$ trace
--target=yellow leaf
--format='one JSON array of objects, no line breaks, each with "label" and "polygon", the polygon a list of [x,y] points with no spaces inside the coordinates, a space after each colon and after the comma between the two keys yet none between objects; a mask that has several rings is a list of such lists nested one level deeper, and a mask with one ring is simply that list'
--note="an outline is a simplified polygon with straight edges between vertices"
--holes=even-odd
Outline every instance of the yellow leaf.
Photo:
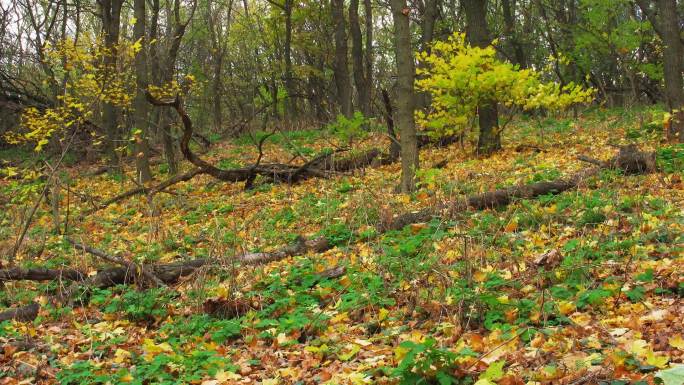
[{"label": "yellow leaf", "polygon": [[684,351],[684,339],[683,339],[681,334],[677,334],[669,338],[669,345],[681,351]]},{"label": "yellow leaf", "polygon": [[172,353],[173,351],[172,347],[166,342],[159,344],[155,344],[152,339],[145,339],[143,342],[143,349],[145,360],[149,362],[153,360],[155,356],[161,353]]},{"label": "yellow leaf", "polygon": [[114,358],[114,362],[120,364],[126,362],[130,359],[131,355],[132,354],[128,351],[119,348],[115,351]]},{"label": "yellow leaf", "polygon": [[633,341],[629,347],[629,352],[634,354],[637,356],[641,357],[645,357],[649,351],[649,347],[648,343],[644,340],[638,339],[640,340],[637,340]]},{"label": "yellow leaf", "polygon": [[348,361],[358,353],[360,349],[360,346],[355,344],[348,344],[345,350],[348,350],[344,353],[340,354],[338,354],[338,358],[343,361]]},{"label": "yellow leaf", "polygon": [[562,315],[567,315],[573,313],[576,309],[576,307],[574,303],[569,301],[560,301],[558,305],[559,310]]},{"label": "yellow leaf", "polygon": [[386,308],[382,308],[379,310],[378,319],[379,321],[383,321],[387,318],[389,314],[389,310],[385,309]]},{"label": "yellow leaf", "polygon": [[517,230],[518,229],[518,225],[517,218],[508,223],[505,227],[505,231],[508,232],[513,232]]},{"label": "yellow leaf", "polygon": [[666,368],[669,361],[669,359],[667,356],[657,355],[652,351],[648,351],[647,353],[646,360],[647,364],[653,366],[663,369],[662,368]]},{"label": "yellow leaf", "polygon": [[368,384],[372,382],[372,379],[368,376],[364,375],[366,374],[360,373],[355,372],[350,374],[349,374],[347,378],[350,382],[351,384],[355,385],[359,385]]},{"label": "yellow leaf", "polygon": [[221,383],[226,383],[229,381],[233,381],[238,380],[242,378],[242,376],[236,373],[231,372],[227,372],[223,370],[218,370],[215,375],[215,379]]}]

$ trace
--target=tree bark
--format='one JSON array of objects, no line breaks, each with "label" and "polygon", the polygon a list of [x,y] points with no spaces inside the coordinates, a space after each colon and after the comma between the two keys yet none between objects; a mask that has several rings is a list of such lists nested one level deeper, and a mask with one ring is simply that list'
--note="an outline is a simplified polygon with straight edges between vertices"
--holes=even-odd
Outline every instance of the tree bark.
[{"label": "tree bark", "polygon": [[[561,178],[553,181],[545,181],[519,186],[514,186],[474,195],[434,205],[418,211],[409,212],[391,217],[378,224],[378,232],[384,232],[390,230],[398,230],[409,224],[426,222],[436,217],[448,218],[471,209],[479,210],[496,208],[505,206],[518,199],[530,199],[549,194],[559,194],[565,191],[577,188],[590,177],[598,174],[600,170],[607,168],[621,170],[628,174],[638,174],[656,172],[655,153],[640,152],[635,145],[629,145],[621,148],[618,154],[609,161],[603,162],[592,159],[590,161],[599,167],[589,168],[565,178]],[[591,158],[581,157],[578,159],[586,161]]]},{"label": "tree bark", "polygon": [[294,80],[291,49],[292,41],[292,20],[293,0],[285,0],[284,4],[285,22],[284,60],[285,62],[285,86],[288,96],[284,101],[285,105],[286,119],[294,119],[297,113],[296,108],[296,100],[294,96],[296,92],[294,84]]},{"label": "tree bark", "polygon": [[39,304],[34,302],[26,306],[21,307],[7,310],[0,313],[0,322],[10,320],[14,320],[24,322],[33,321],[37,316],[40,308]]},{"label": "tree bark", "polygon": [[[434,31],[435,25],[438,15],[438,0],[425,0],[422,24],[422,31],[420,43],[420,50],[424,52],[430,52],[430,45],[434,37]],[[415,94],[416,100],[416,109],[424,109],[430,106],[431,101],[430,94],[426,92],[418,92]]]},{"label": "tree bark", "polygon": [[367,81],[367,76],[364,71],[363,39],[360,24],[358,10],[359,4],[359,0],[351,0],[349,7],[349,18],[350,32],[352,43],[352,60],[354,80],[358,97],[359,108],[365,117],[370,115],[370,86]]},{"label": "tree bark", "polygon": [[415,73],[409,18],[410,11],[405,0],[391,0],[391,6],[394,24],[394,37],[397,74],[397,112],[395,122],[400,132],[402,170],[400,186],[400,190],[404,193],[412,191],[415,187],[415,173],[419,166],[419,158],[414,117],[414,94],[413,90]]},{"label": "tree bark", "polygon": [[661,37],[664,45],[663,56],[663,65],[665,85],[665,92],[667,99],[668,106],[672,114],[671,126],[668,133],[671,139],[676,139],[680,142],[684,142],[684,81],[682,77],[684,69],[684,45],[681,40],[680,24],[681,18],[678,14],[677,4],[676,0],[657,0],[658,11],[661,16],[661,29],[663,34]]},{"label": "tree bark", "polygon": [[516,30],[516,18],[515,14],[516,10],[516,0],[502,0],[503,16],[504,20],[506,37],[510,40],[510,46],[513,52],[513,56],[515,59],[515,64],[518,64],[520,68],[526,68],[527,66],[523,46],[520,41],[520,37]]},{"label": "tree bark", "polygon": [[335,31],[334,35],[335,45],[335,56],[334,75],[340,112],[347,117],[351,117],[353,113],[352,102],[352,92],[348,64],[348,49],[344,11],[344,0],[331,0],[332,19],[335,24]]},{"label": "tree bark", "polygon": [[[479,135],[477,146],[477,153],[483,155],[488,155],[501,149],[500,131],[498,124],[498,113],[495,101],[491,100],[482,102],[478,107]],[[467,22],[467,34],[469,42],[473,45],[478,47],[485,48],[491,44],[491,40],[486,18],[487,0],[464,0],[464,4]]]},{"label": "tree bark", "polygon": [[676,0],[655,0],[656,8],[651,8],[655,1],[649,0],[635,0],[664,44],[663,57],[664,84],[666,101],[672,115],[670,126],[666,133],[669,139],[677,139],[684,143],[684,81],[682,77],[684,70],[684,41],[681,36],[679,24],[680,17],[678,13]]},{"label": "tree bark", "polygon": [[134,0],[134,15],[136,19],[134,27],[134,40],[139,41],[142,47],[136,56],[135,60],[136,82],[136,94],[134,104],[134,128],[139,131],[135,137],[136,151],[135,157],[136,161],[137,175],[139,182],[146,183],[152,179],[149,161],[149,146],[148,137],[149,129],[148,114],[149,116],[148,105],[144,93],[148,86],[147,59],[147,52],[148,48],[146,38],[146,17],[145,0]]},{"label": "tree bark", "polygon": [[[100,7],[105,45],[107,52],[104,57],[104,64],[107,78],[111,78],[117,71],[117,63],[118,47],[120,31],[120,23],[121,11],[123,0],[98,0]],[[118,163],[118,159],[116,151],[117,144],[120,140],[120,136],[118,131],[119,109],[112,102],[105,102],[103,106],[103,112],[102,119],[107,139],[105,145],[105,149],[109,164],[112,168],[116,167]],[[106,80],[104,84],[109,84]]]},{"label": "tree bark", "polygon": [[373,12],[371,0],[364,0],[365,22],[365,36],[366,40],[365,59],[365,69],[368,98],[368,108],[367,115],[372,116],[373,79],[374,79],[373,72],[374,65],[373,34]]}]

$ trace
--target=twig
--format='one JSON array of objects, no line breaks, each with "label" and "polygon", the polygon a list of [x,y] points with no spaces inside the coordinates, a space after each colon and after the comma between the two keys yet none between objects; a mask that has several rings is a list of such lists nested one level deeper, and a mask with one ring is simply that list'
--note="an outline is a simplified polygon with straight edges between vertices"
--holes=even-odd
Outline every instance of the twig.
[{"label": "twig", "polygon": [[[133,271],[137,271],[138,267],[137,265],[120,257],[110,255],[101,250],[77,242],[71,238],[65,236],[65,239],[75,247],[109,262],[121,265]],[[143,266],[139,267],[143,276],[158,286],[162,287],[167,286],[160,279]]]},{"label": "twig", "polygon": [[13,248],[9,256],[9,264],[13,266],[14,261],[29,228],[33,218],[40,204],[48,191],[51,181],[62,162],[73,141],[74,138],[77,131],[75,129],[74,132],[70,138],[55,166],[52,170],[48,178],[45,183],[45,186],[33,206],[31,211]]},{"label": "twig", "polygon": [[482,361],[482,359],[495,351],[519,337],[524,332],[529,330],[529,326],[528,328],[522,329],[512,337],[496,346],[490,350],[486,352],[481,354],[475,362],[465,369],[465,371],[468,371],[478,364],[478,363]]},{"label": "twig", "polygon": [[577,157],[578,160],[586,162],[592,164],[602,167],[606,167],[607,163],[590,157],[583,155],[581,155]]}]

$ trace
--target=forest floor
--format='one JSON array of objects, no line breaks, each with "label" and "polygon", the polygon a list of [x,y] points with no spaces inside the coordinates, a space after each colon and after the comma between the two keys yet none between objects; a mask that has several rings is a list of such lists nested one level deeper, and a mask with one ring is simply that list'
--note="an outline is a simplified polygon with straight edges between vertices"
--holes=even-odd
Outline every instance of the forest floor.
[{"label": "forest floor", "polygon": [[[139,263],[159,263],[206,257],[213,262],[168,288],[137,290],[134,285],[72,292],[73,307],[57,304],[54,296],[71,283],[7,281],[0,290],[0,309],[37,302],[42,306],[35,322],[0,322],[0,384],[320,384],[610,384],[684,384],[684,301],[684,183],[684,147],[652,139],[663,133],[647,111],[596,110],[574,119],[516,119],[504,134],[504,151],[487,158],[476,158],[469,147],[425,148],[421,153],[420,189],[408,196],[394,193],[400,171],[399,163],[359,170],[351,174],[306,180],[294,185],[259,183],[246,192],[242,183],[217,182],[204,174],[155,196],[152,209],[145,196],[135,196],[79,220],[77,213],[90,207],[87,199],[69,196],[69,237]],[[382,219],[458,197],[505,187],[557,179],[592,166],[576,159],[579,154],[605,160],[617,152],[610,144],[630,142],[658,154],[659,173],[629,176],[605,169],[575,190],[515,202],[497,210],[469,210],[447,220],[439,218],[381,234],[375,228]],[[39,211],[18,257],[20,267],[75,267],[94,274],[103,262],[73,247],[55,232],[50,205],[44,204]],[[0,250],[10,250],[24,215],[42,188],[38,182],[0,180]],[[134,187],[132,174],[85,176],[92,167],[66,167],[61,176],[79,194],[101,200]],[[298,152],[310,157],[331,144],[317,131],[302,131],[271,137],[264,147],[265,161],[286,161]],[[325,236],[334,247],[321,253],[311,251],[260,266],[242,266],[231,257],[242,252],[275,250],[294,241],[297,236]],[[214,144],[205,157],[224,168],[253,163],[257,151],[247,140]],[[388,142],[378,133],[356,143],[358,149]],[[341,276],[325,278],[319,273],[343,265],[346,269]],[[164,166],[155,167],[156,180],[166,179]],[[63,191],[61,218],[65,217],[67,193]],[[218,313],[214,308],[223,303],[230,308]],[[444,161],[443,168],[427,168]]]}]

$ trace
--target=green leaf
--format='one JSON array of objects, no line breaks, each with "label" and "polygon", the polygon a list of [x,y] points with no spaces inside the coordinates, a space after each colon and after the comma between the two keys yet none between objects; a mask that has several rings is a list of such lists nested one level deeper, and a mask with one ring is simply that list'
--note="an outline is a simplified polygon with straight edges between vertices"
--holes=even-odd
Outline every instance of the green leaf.
[{"label": "green leaf", "polygon": [[684,385],[684,365],[677,365],[665,370],[662,370],[656,373],[655,377],[661,379],[664,385]]},{"label": "green leaf", "polygon": [[482,380],[482,379],[496,381],[500,379],[504,376],[503,368],[506,362],[502,360],[491,364],[484,373],[480,375],[479,379]]}]

